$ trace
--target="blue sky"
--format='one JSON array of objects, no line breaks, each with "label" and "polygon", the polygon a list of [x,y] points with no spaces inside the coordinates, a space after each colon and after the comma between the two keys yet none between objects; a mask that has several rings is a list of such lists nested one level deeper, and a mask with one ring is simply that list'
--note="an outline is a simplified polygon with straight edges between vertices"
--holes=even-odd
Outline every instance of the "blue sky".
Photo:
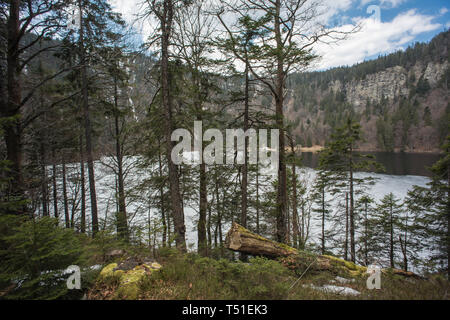
[{"label": "blue sky", "polygon": [[[404,14],[414,9],[414,13],[410,16],[423,16],[429,18],[429,20],[418,21],[418,26],[422,25],[425,30],[412,31],[410,27],[406,27],[398,32],[404,35],[410,35],[412,39],[403,43],[399,44],[398,48],[405,48],[416,42],[427,42],[433,38],[437,34],[450,28],[450,2],[443,0],[430,0],[426,1],[412,0],[395,0],[373,1],[368,0],[352,1],[344,1],[343,2],[351,2],[351,5],[338,12],[332,19],[332,24],[343,17],[349,19],[363,17],[367,18],[373,15],[374,11],[367,12],[370,6],[374,5],[380,7],[380,15],[381,23],[388,24]],[[376,58],[381,54],[390,53],[393,50],[384,50],[380,48],[380,52],[372,55],[365,55],[364,60]],[[392,27],[396,26],[400,29],[401,24],[391,24]],[[428,25],[429,29],[425,29]]]},{"label": "blue sky", "polygon": [[[347,28],[352,24],[358,23],[362,26],[360,31],[337,45],[319,45],[314,49],[323,58],[314,66],[314,70],[322,70],[339,66],[351,65],[405,48],[416,42],[425,42],[430,40],[437,34],[450,28],[450,1],[438,0],[429,0],[425,1],[413,0],[323,0],[325,14],[321,19],[328,27]],[[126,20],[130,22],[134,20],[134,16],[139,9],[138,4],[143,0],[109,0],[115,9],[123,14]],[[143,36],[151,31],[151,25],[147,23],[141,29]]]}]

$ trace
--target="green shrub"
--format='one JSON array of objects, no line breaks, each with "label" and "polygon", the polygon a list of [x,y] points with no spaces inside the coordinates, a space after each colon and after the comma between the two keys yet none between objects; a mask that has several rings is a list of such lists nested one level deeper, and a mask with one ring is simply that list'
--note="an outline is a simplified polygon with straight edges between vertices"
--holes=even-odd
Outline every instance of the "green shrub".
[{"label": "green shrub", "polygon": [[59,227],[56,219],[46,217],[38,219],[6,215],[1,215],[0,220],[1,229],[0,238],[0,285],[9,287],[13,284],[13,289],[3,298],[10,299],[58,299],[69,293],[66,284],[67,277],[62,274],[70,265],[83,265],[83,249],[80,239],[73,231]]},{"label": "green shrub", "polygon": [[293,280],[292,273],[279,262],[262,258],[251,258],[248,263],[236,262],[223,259],[218,260],[201,257],[195,254],[179,255],[172,256],[158,273],[143,282],[141,290],[148,298],[159,299],[260,299],[282,299],[286,297],[288,289]]}]

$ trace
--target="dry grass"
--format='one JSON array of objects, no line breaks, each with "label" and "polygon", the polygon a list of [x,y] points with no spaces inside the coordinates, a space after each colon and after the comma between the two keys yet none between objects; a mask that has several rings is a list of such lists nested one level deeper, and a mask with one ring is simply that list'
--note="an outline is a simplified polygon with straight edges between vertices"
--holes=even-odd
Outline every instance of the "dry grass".
[{"label": "dry grass", "polygon": [[[298,277],[295,273],[276,261],[261,258],[251,259],[249,263],[233,262],[224,259],[220,260],[201,258],[195,255],[172,255],[161,260],[163,268],[158,272],[144,279],[140,284],[140,290],[139,299],[148,300],[312,300],[360,299],[365,300],[434,300],[449,299],[450,282],[441,276],[434,276],[427,280],[420,280],[388,275],[382,275],[382,290],[367,290],[365,277],[355,278],[354,282],[344,285],[360,292],[360,296],[347,296],[319,291],[307,285],[321,286],[329,283],[337,276],[331,272],[308,272],[294,287],[290,288]],[[89,294],[88,299],[111,299],[117,284],[113,283],[97,283]]]}]

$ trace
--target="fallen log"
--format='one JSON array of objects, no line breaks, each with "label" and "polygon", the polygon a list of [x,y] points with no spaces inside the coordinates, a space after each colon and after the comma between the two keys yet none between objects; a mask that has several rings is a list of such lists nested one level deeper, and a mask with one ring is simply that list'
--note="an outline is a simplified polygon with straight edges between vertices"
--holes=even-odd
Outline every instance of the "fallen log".
[{"label": "fallen log", "polygon": [[231,228],[227,234],[225,242],[226,247],[230,250],[245,253],[256,256],[277,257],[283,257],[298,254],[298,250],[283,244],[267,239],[252,232],[236,223],[233,223]]},{"label": "fallen log", "polygon": [[[281,258],[282,262],[294,269],[299,266],[303,267],[308,266],[315,270],[324,271],[326,270],[338,273],[343,270],[353,276],[362,275],[367,273],[367,267],[357,265],[352,262],[337,258],[333,256],[323,255],[314,255],[305,251],[298,250],[285,244],[273,241],[256,234],[234,222],[226,237],[225,244],[226,248],[236,252],[240,252],[255,256],[263,256],[271,258]],[[397,269],[383,269],[382,272],[386,274],[389,273],[406,277],[423,278],[415,273]]]}]

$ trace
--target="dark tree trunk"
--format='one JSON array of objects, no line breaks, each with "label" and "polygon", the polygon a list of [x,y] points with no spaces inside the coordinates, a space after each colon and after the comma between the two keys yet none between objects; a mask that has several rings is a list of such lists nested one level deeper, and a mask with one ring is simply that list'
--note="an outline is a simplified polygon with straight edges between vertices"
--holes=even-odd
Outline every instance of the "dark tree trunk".
[{"label": "dark tree trunk", "polygon": [[280,10],[281,4],[280,0],[276,0],[275,8],[276,12],[274,17],[275,21],[275,38],[278,54],[277,63],[276,86],[275,90],[276,94],[275,100],[276,106],[276,119],[277,126],[280,131],[279,138],[279,156],[278,179],[278,188],[277,201],[278,205],[277,216],[277,240],[283,243],[287,243],[286,217],[287,199],[287,179],[285,157],[285,143],[284,120],[284,111],[283,113],[284,101],[285,75],[284,68],[284,58],[282,52],[283,45],[282,40],[280,18]]},{"label": "dark tree trunk", "polygon": [[391,268],[394,268],[394,239],[393,220],[393,208],[391,204],[390,209],[390,254],[389,252],[390,264]]},{"label": "dark tree trunk", "polygon": [[366,202],[365,207],[365,238],[364,245],[365,251],[364,255],[365,259],[365,264],[367,267],[369,263],[368,258],[368,231],[369,233],[368,226],[368,205]]},{"label": "dark tree trunk", "polygon": [[[20,34],[20,9],[21,1],[17,0],[11,0],[7,25],[7,93],[8,99],[1,111],[1,116],[8,119],[3,125],[4,135],[6,147],[6,158],[10,163],[10,176],[12,179],[10,183],[10,197],[20,201],[25,199],[22,171],[22,149],[20,115],[21,99],[20,63],[19,48],[21,35]],[[15,209],[13,213],[18,214],[23,213],[27,210],[24,205],[23,207]]]},{"label": "dark tree trunk", "polygon": [[198,253],[202,256],[207,256],[207,243],[206,224],[207,206],[206,173],[206,165],[203,161],[200,165],[200,202],[198,226]]},{"label": "dark tree trunk", "polygon": [[350,209],[349,213],[350,227],[350,247],[351,261],[355,263],[356,261],[355,239],[355,234],[354,213],[354,189],[353,168],[353,147],[351,147],[350,152]]},{"label": "dark tree trunk", "polygon": [[66,167],[65,158],[63,154],[62,159],[62,166],[63,186],[63,196],[64,208],[65,220],[65,224],[66,228],[70,228],[70,223],[69,210],[67,194],[66,172]]},{"label": "dark tree trunk", "polygon": [[345,233],[345,242],[344,247],[345,245],[344,252],[344,259],[347,260],[348,260],[348,248],[349,230],[349,195],[347,191],[346,196],[346,213],[345,218],[346,222]]},{"label": "dark tree trunk", "polygon": [[126,207],[125,192],[124,184],[123,163],[122,147],[120,139],[119,111],[118,100],[118,93],[117,80],[115,77],[114,82],[114,92],[115,114],[114,116],[115,120],[115,124],[116,156],[118,168],[117,176],[118,184],[118,203],[117,224],[117,230],[119,237],[128,242],[129,238]]},{"label": "dark tree trunk", "polygon": [[[89,88],[87,73],[87,63],[84,39],[84,25],[83,20],[81,20],[80,29],[80,37],[79,41],[80,45],[81,74],[82,88],[82,100],[86,146],[86,153],[88,169],[90,196],[91,206],[92,228],[93,238],[99,232],[98,218],[98,213],[96,191],[93,155],[92,136],[92,131],[89,108],[89,97],[88,86]],[[81,13],[83,12],[82,1],[79,1],[79,9]]]},{"label": "dark tree trunk", "polygon": [[40,148],[41,168],[42,180],[41,184],[42,196],[42,205],[43,215],[45,216],[49,216],[48,195],[48,181],[46,165],[46,159],[45,138],[41,139]]},{"label": "dark tree trunk", "polygon": [[163,10],[161,20],[161,84],[162,105],[165,116],[165,125],[166,155],[168,163],[169,175],[170,192],[173,218],[176,236],[176,246],[182,253],[186,251],[184,215],[182,205],[182,200],[180,194],[180,185],[177,167],[172,161],[171,156],[173,145],[171,138],[173,128],[172,105],[170,93],[169,76],[169,48],[172,29],[174,4],[171,0],[166,0],[163,4]]},{"label": "dark tree trunk", "polygon": [[[334,273],[340,272],[344,270],[348,271],[351,276],[355,271],[356,265],[343,260],[324,255],[318,255],[314,261],[311,255],[281,243],[275,242],[253,233],[246,229],[236,223],[233,223],[231,228],[227,234],[226,241],[226,247],[232,251],[245,252],[245,253],[257,256],[264,256],[272,258],[287,257],[294,257],[294,261],[297,259],[313,262],[309,265],[314,269],[322,271],[328,270]],[[406,272],[402,270],[393,269],[389,271],[394,274],[406,277],[421,278],[420,276],[411,272]],[[302,270],[304,264],[302,262]]]},{"label": "dark tree trunk", "polygon": [[322,232],[322,240],[321,238],[322,246],[322,254],[325,254],[325,188],[322,184],[322,196],[321,194],[322,202],[322,222],[321,226]]},{"label": "dark tree trunk", "polygon": [[212,203],[208,205],[208,211],[207,228],[208,248],[208,250],[211,250],[212,246],[212,234],[211,229],[212,225],[211,221],[212,217],[212,207],[213,203]]},{"label": "dark tree trunk", "polygon": [[298,248],[298,235],[299,231],[298,220],[298,214],[297,193],[297,182],[295,156],[295,148],[293,139],[291,137],[290,141],[292,154],[293,154],[294,160],[292,166],[292,212],[293,234],[293,239],[294,247]]},{"label": "dark tree trunk", "polygon": [[81,224],[80,228],[81,233],[86,233],[86,205],[85,172],[84,155],[83,148],[83,136],[80,132],[79,141],[80,163],[80,169],[81,177],[80,181],[81,195]]},{"label": "dark tree trunk", "polygon": [[57,173],[56,164],[55,151],[56,150],[52,149],[52,168],[53,174],[52,174],[53,194],[53,198],[54,214],[55,218],[59,218],[58,205],[57,186]]},{"label": "dark tree trunk", "polygon": [[158,162],[159,174],[160,184],[159,188],[160,198],[160,205],[161,217],[163,226],[162,243],[163,247],[166,247],[167,231],[167,227],[168,223],[166,223],[165,203],[164,198],[164,186],[163,177],[162,166],[161,151],[161,147],[160,140],[158,140]]},{"label": "dark tree trunk", "polygon": [[[247,228],[248,194],[248,155],[249,139],[246,135],[244,145],[244,163],[242,169],[242,181],[241,188],[242,192],[241,213],[240,221],[241,225]],[[245,71],[245,82],[244,105],[244,133],[249,129],[249,67],[247,61]],[[245,253],[241,253],[240,258],[242,261],[246,261],[248,258]]]},{"label": "dark tree trunk", "polygon": [[259,167],[258,162],[256,166],[256,231],[259,235],[260,231],[260,208],[259,189]]}]

